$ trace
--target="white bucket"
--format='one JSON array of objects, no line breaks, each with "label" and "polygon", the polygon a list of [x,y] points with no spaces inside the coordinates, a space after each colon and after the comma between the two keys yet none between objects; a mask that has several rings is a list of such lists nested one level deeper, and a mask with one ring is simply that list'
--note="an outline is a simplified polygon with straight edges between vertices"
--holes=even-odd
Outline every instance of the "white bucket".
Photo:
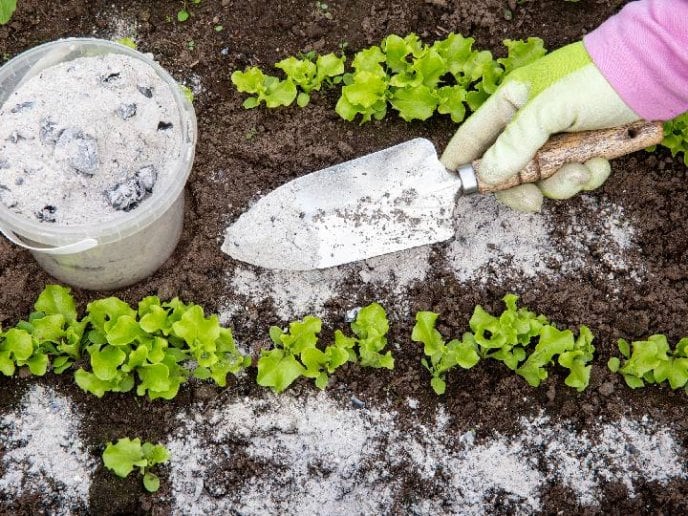
[{"label": "white bucket", "polygon": [[0,203],[0,232],[12,242],[31,251],[38,263],[50,274],[61,281],[74,286],[95,290],[120,288],[134,283],[152,274],[171,255],[181,236],[184,212],[184,187],[192,167],[197,136],[197,123],[193,107],[172,77],[154,61],[140,52],[109,41],[90,38],[70,38],[41,45],[19,55],[0,68],[0,106],[19,85],[48,67],[81,57],[111,53],[122,54],[145,62],[169,85],[178,107],[181,125],[180,159],[167,163],[168,171],[159,175],[169,179],[159,182],[154,192],[145,202],[116,221],[93,224],[71,225],[45,224],[19,216]]}]

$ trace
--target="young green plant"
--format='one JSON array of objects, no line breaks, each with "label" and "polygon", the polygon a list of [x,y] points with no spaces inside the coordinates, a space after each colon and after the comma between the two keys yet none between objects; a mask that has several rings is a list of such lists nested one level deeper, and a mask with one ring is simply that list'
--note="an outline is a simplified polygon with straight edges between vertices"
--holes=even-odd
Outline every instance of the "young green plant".
[{"label": "young green plant", "polygon": [[26,321],[21,321],[13,328],[4,333],[0,329],[0,372],[7,376],[12,376],[17,368],[26,366],[33,375],[41,376],[45,374],[50,366],[57,373],[61,373],[71,366],[73,362],[80,359],[82,350],[82,339],[86,323],[78,321],[75,304],[69,289],[55,285],[48,285],[41,294],[34,305],[34,310]]},{"label": "young green plant", "polygon": [[184,22],[188,20],[191,16],[190,9],[190,4],[197,5],[201,3],[201,0],[183,0],[183,7],[178,11],[177,16],[177,20],[180,22]]},{"label": "young green plant", "polygon": [[125,479],[137,467],[143,478],[143,483],[146,490],[150,492],[156,492],[160,486],[160,481],[157,475],[151,473],[150,469],[157,465],[166,463],[170,457],[169,451],[163,445],[146,442],[142,443],[140,438],[130,439],[126,437],[118,440],[115,444],[108,442],[102,456],[104,466],[120,477]]},{"label": "young green plant", "polygon": [[655,334],[645,340],[630,342],[619,338],[618,347],[622,357],[613,357],[609,359],[608,366],[611,371],[620,373],[628,386],[634,389],[645,386],[645,383],[652,384],[659,384],[667,381],[673,390],[685,387],[688,382],[688,338],[681,338],[672,351],[665,335]]},{"label": "young green plant", "polygon": [[6,24],[11,18],[16,9],[17,5],[17,0],[0,0],[0,24]]},{"label": "young green plant", "polygon": [[303,320],[291,322],[287,331],[275,326],[271,327],[269,333],[274,347],[269,350],[262,350],[258,363],[257,381],[259,385],[269,387],[276,392],[282,392],[301,376],[314,379],[317,387],[323,389],[327,386],[330,376],[340,367],[348,362],[357,362],[366,367],[393,369],[394,361],[390,351],[383,353],[387,340],[386,336],[389,330],[389,326],[385,311],[377,302],[359,310],[356,319],[350,324],[354,337],[347,336],[340,330],[335,331],[334,341],[323,349],[317,348],[318,336],[322,327],[321,319],[307,315]]},{"label": "young green plant", "polygon": [[437,314],[430,312],[419,312],[416,316],[416,321],[411,340],[424,343],[424,355],[423,364],[432,374],[432,386],[436,393],[443,394],[446,388],[446,373],[457,365],[468,370],[482,358],[499,360],[522,377],[532,386],[537,387],[548,375],[548,367],[556,361],[570,371],[564,383],[580,391],[584,390],[589,383],[594,348],[592,344],[593,336],[587,327],[581,326],[578,338],[569,330],[560,330],[550,323],[546,317],[517,306],[518,296],[508,294],[503,299],[507,308],[498,316],[491,315],[480,306],[476,306],[469,323],[472,332],[465,332],[461,340],[453,339],[448,344],[435,328]]},{"label": "young green plant", "polygon": [[[107,392],[129,392],[138,383],[136,393],[141,396],[146,395],[152,400],[157,398],[172,399],[191,374],[198,379],[212,379],[218,386],[225,386],[228,373],[237,374],[250,364],[250,358],[238,352],[230,329],[220,326],[217,316],[205,317],[203,309],[197,305],[184,303],[176,298],[164,304],[154,295],[141,300],[136,311],[123,301],[113,297],[89,303],[87,320],[91,329],[87,335],[89,345],[85,348],[90,358],[90,371],[81,368],[75,372],[75,381],[83,389],[101,398]],[[184,363],[194,363],[195,367],[190,371]]]},{"label": "young green plant", "polygon": [[446,375],[448,371],[457,366],[465,369],[469,369],[476,365],[480,360],[475,343],[468,340],[460,340],[454,339],[446,343],[440,332],[435,327],[439,314],[427,311],[421,311],[416,314],[416,323],[412,332],[411,339],[415,342],[424,343],[424,353],[427,358],[422,358],[422,365],[432,374],[431,385],[437,395],[444,394],[446,389]]}]

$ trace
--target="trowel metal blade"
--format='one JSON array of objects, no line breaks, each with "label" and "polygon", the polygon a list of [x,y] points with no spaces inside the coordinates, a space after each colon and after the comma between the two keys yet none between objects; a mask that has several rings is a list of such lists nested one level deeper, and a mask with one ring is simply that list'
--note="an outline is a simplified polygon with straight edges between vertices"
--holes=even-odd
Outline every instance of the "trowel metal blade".
[{"label": "trowel metal blade", "polygon": [[429,140],[418,138],[390,148],[306,175],[283,185],[262,198],[227,229],[222,250],[237,260],[267,268],[291,270],[307,270],[331,267],[405,249],[443,241],[454,236],[453,211],[461,183],[457,175],[450,172],[439,162],[434,146]]}]

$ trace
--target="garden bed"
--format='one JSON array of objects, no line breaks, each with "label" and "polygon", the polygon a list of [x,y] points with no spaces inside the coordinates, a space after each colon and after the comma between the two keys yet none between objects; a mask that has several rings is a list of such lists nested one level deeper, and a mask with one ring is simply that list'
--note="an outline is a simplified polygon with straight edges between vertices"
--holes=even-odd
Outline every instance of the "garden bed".
[{"label": "garden bed", "polygon": [[[335,93],[318,94],[307,108],[245,110],[229,79],[230,72],[253,64],[265,67],[301,50],[354,51],[379,42],[386,34],[415,32],[428,42],[453,30],[476,38],[476,46],[502,52],[501,39],[540,36],[550,50],[579,39],[623,5],[624,1],[529,0],[504,13],[510,3],[502,0],[382,2],[328,2],[327,10],[305,1],[255,2],[203,0],[184,24],[175,21],[181,2],[132,0],[124,5],[73,0],[58,4],[21,0],[15,18],[0,30],[2,60],[43,42],[66,36],[135,37],[140,50],[151,53],[174,77],[194,90],[200,136],[187,195],[185,229],[176,252],[153,277],[114,294],[134,304],[147,294],[193,301],[220,315],[246,352],[268,345],[267,329],[313,313],[323,318],[326,337],[343,324],[349,310],[377,301],[385,307],[391,322],[390,343],[397,364],[393,371],[364,369],[350,363],[337,372],[324,394],[304,380],[278,396],[255,384],[255,368],[223,388],[192,380],[173,401],[148,401],[130,394],[108,394],[101,400],[78,389],[69,374],[38,379],[0,378],[0,504],[6,513],[179,514],[231,513],[242,514],[403,514],[550,512],[685,512],[688,483],[686,393],[656,386],[633,391],[605,367],[618,338],[637,339],[664,332],[672,342],[688,334],[688,186],[686,165],[663,151],[636,154],[613,162],[613,174],[602,189],[561,203],[547,202],[542,215],[515,214],[487,197],[463,199],[457,211],[459,231],[456,240],[328,270],[300,273],[262,270],[234,261],[220,251],[224,229],[261,196],[294,177],[422,135],[443,149],[456,127],[440,115],[425,123],[407,123],[394,116],[361,126],[343,121],[334,113]],[[589,387],[582,394],[563,385],[564,374],[555,371],[537,390],[499,363],[483,362],[469,371],[451,372],[445,396],[436,396],[420,363],[423,347],[410,340],[414,314],[421,309],[441,313],[441,333],[459,337],[477,303],[494,312],[507,292],[519,293],[522,304],[566,328],[587,324],[595,335],[596,355]],[[6,327],[25,317],[44,285],[54,282],[27,253],[0,238],[0,322]],[[167,444],[173,456],[169,465],[161,468],[162,488],[155,494],[145,493],[138,478],[119,479],[103,468],[99,458],[105,442],[128,436]],[[80,306],[111,293],[74,290]]]}]

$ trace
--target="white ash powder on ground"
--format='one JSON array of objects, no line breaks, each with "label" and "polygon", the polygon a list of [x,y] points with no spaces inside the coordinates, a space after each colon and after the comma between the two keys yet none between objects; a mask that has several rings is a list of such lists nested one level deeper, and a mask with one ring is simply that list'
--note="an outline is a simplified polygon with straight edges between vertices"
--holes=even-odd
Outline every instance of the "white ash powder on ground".
[{"label": "white ash powder on ground", "polygon": [[167,181],[168,163],[180,158],[180,118],[170,87],[143,61],[119,54],[79,58],[53,66],[30,78],[11,94],[0,110],[0,202],[24,217],[46,223],[69,225],[100,222],[121,217],[149,197],[156,186]]},{"label": "white ash powder on ground", "polygon": [[[172,454],[171,471],[172,493],[176,514],[204,514],[237,511],[243,515],[274,514],[385,514],[395,508],[420,515],[455,513],[479,515],[491,511],[495,499],[509,510],[526,513],[541,510],[541,493],[555,484],[569,488],[583,506],[596,507],[604,486],[613,481],[623,484],[632,498],[638,481],[653,481],[663,485],[676,478],[686,478],[685,452],[672,436],[672,431],[645,418],[638,422],[627,419],[599,423],[581,432],[542,416],[521,419],[519,431],[514,435],[496,434],[477,444],[473,429],[463,427],[439,408],[432,423],[410,422],[411,428],[399,426],[396,414],[383,408],[355,409],[334,400],[329,393],[293,395],[288,392],[279,396],[268,395],[263,399],[237,398],[203,414],[198,406],[179,416],[180,424],[167,444]],[[419,486],[408,501],[398,498],[405,481],[417,486],[416,477],[433,487],[425,491]],[[252,466],[262,467],[260,474]]]},{"label": "white ash powder on ground", "polygon": [[[390,424],[391,418],[374,411],[355,411],[343,410],[325,394],[300,398],[268,395],[265,399],[245,399],[227,403],[210,415],[179,428],[167,445],[171,453],[171,476],[176,514],[197,514],[224,513],[232,510],[244,515],[275,514],[320,514],[325,507],[331,515],[381,514],[392,498],[393,482],[381,482],[380,473],[371,462],[373,477],[366,477],[362,472],[366,463],[370,462],[381,446],[376,429]],[[213,464],[217,458],[232,463],[237,453],[245,454],[253,462],[267,465],[267,475],[250,477],[242,466],[231,476],[244,482],[233,480],[221,485],[214,485],[227,475]],[[197,457],[205,457],[202,465],[197,463]]]},{"label": "white ash powder on ground", "polygon": [[[458,281],[462,283],[489,281],[517,286],[536,277],[577,277],[582,271],[608,283],[628,278],[640,283],[646,274],[639,248],[635,242],[635,231],[621,207],[607,200],[584,194],[580,203],[572,205],[568,212],[569,221],[558,226],[559,234],[555,236],[551,216],[547,214],[524,214],[497,203],[492,196],[472,196],[461,199],[457,206],[457,236],[441,250]],[[339,267],[322,270],[300,272],[246,268],[240,265],[227,277],[236,299],[224,307],[221,318],[227,323],[241,311],[266,301],[272,303],[279,317],[289,320],[311,313],[319,313],[328,302],[341,294],[340,285],[349,277],[357,277],[363,284],[386,289],[389,294],[386,299],[377,299],[389,310],[395,309],[396,315],[407,316],[409,311],[407,296],[409,288],[431,275],[431,246],[423,246]],[[346,286],[351,296],[351,285]]]},{"label": "white ash powder on ground", "polygon": [[491,196],[476,195],[460,199],[456,206],[457,232],[456,237],[448,246],[447,257],[458,280],[464,282],[480,278],[487,279],[486,268],[490,266],[502,270],[511,270],[517,272],[521,277],[531,278],[547,270],[544,259],[550,245],[547,228],[542,215],[521,213],[500,204]]},{"label": "white ash powder on ground", "polygon": [[429,260],[431,249],[428,245],[397,252],[390,256],[382,256],[371,258],[362,263],[358,275],[364,283],[387,286],[394,294],[404,295],[409,286],[416,282],[425,280],[429,269]]},{"label": "white ash powder on ground", "polygon": [[584,267],[587,272],[607,281],[630,277],[639,283],[646,274],[634,242],[634,230],[620,206],[606,200],[583,194],[580,204],[571,206],[569,213],[570,221],[563,226],[560,222],[558,229],[564,229],[564,237],[553,237],[553,223],[547,212],[540,214],[519,213],[500,204],[492,196],[475,196],[460,200],[457,207],[457,237],[447,246],[446,257],[457,279],[462,282],[491,280],[503,283],[518,284],[538,276],[555,277],[578,275]]},{"label": "white ash powder on ground", "polygon": [[310,314],[321,313],[325,304],[336,296],[342,295],[338,287],[344,276],[344,271],[340,269],[333,269],[309,271],[273,271],[260,269],[256,271],[245,268],[239,265],[230,276],[231,290],[240,297],[236,304],[225,306],[220,316],[223,322],[228,323],[233,315],[251,305],[255,306],[268,299],[272,302],[278,316],[286,320]]},{"label": "white ash powder on ground", "polygon": [[321,314],[325,305],[342,294],[341,283],[349,276],[358,276],[363,283],[388,288],[393,299],[381,300],[389,311],[393,308],[398,312],[408,311],[405,295],[411,285],[426,278],[429,268],[430,247],[421,247],[400,252],[390,256],[377,257],[358,264],[321,270],[305,271],[290,271],[255,269],[249,269],[239,264],[229,278],[230,287],[237,299],[234,303],[226,303],[221,314],[221,320],[229,325],[232,317],[249,306],[256,306],[267,299],[272,303],[278,316],[284,320],[291,320],[310,314]]},{"label": "white ash powder on ground", "polygon": [[95,460],[87,453],[79,437],[79,415],[69,399],[53,391],[40,386],[33,386],[25,394],[18,409],[1,417],[0,422],[4,474],[0,479],[0,494],[16,499],[24,495],[38,495],[49,505],[60,508],[58,514],[71,514],[76,511],[82,511],[87,507],[91,478],[96,468]]}]

